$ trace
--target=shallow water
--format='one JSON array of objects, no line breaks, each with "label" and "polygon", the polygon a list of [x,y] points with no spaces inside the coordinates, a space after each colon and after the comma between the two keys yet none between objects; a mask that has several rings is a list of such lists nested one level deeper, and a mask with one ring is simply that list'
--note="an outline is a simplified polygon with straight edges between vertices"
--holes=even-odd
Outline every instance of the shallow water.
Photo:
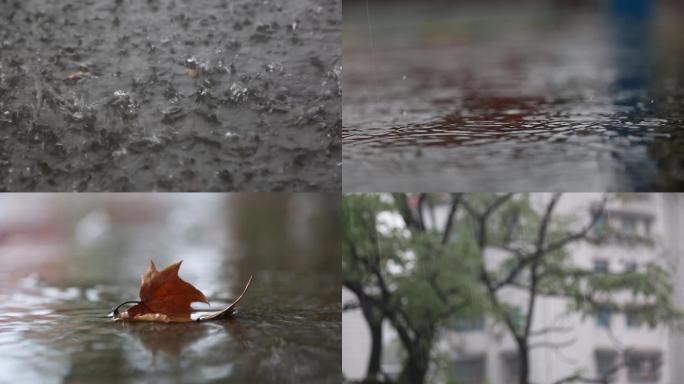
[{"label": "shallow water", "polygon": [[[205,202],[180,203],[185,209],[175,208],[163,215],[164,221],[144,224],[120,223],[116,219],[97,235],[98,219],[85,215],[72,238],[46,229],[30,235],[31,241],[4,239],[0,230],[0,260],[3,266],[0,276],[0,382],[78,383],[83,382],[181,382],[185,383],[232,382],[298,383],[303,382],[339,383],[341,379],[341,319],[339,289],[339,260],[329,244],[321,244],[319,240],[332,238],[319,229],[301,229],[317,236],[312,238],[283,236],[277,225],[251,225],[264,218],[251,207],[249,219],[240,219],[240,209],[229,209],[236,225],[217,222],[222,216],[221,205]],[[137,298],[140,277],[150,259],[162,267],[183,259],[180,276],[208,295],[212,306],[194,305],[199,309],[220,309],[238,294],[250,274],[255,276],[233,319],[185,324],[135,323],[124,324],[104,318],[117,303]],[[275,211],[283,202],[259,202],[272,207],[269,220],[280,221]],[[301,209],[317,212],[316,205],[302,204]],[[272,244],[261,245],[268,237]]]},{"label": "shallow water", "polygon": [[680,72],[684,48],[678,28],[659,13],[652,19],[625,19],[595,12],[573,12],[540,7],[474,9],[419,9],[414,13],[399,6],[371,6],[371,36],[367,27],[365,10],[345,10],[345,20],[357,20],[345,26],[344,45],[345,62],[343,128],[344,189],[349,191],[388,190],[671,190],[684,186],[681,151],[684,123],[684,73]]},{"label": "shallow water", "polygon": [[194,2],[175,0],[132,1],[128,0],[28,1],[2,0],[0,4],[0,191],[124,191],[339,190],[341,149],[340,136],[341,115],[339,78],[341,69],[339,0],[295,0],[285,3],[221,0]]}]

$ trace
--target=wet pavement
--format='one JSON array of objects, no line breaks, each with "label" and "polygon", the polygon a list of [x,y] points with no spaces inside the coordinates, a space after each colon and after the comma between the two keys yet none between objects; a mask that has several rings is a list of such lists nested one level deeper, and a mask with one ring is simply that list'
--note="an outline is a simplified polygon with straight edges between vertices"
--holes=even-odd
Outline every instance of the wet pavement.
[{"label": "wet pavement", "polygon": [[340,47],[341,5],[338,0],[295,0],[286,2],[234,0],[212,0],[199,3],[179,0],[79,0],[66,3],[54,0],[0,0],[0,191],[124,191],[339,190],[341,179],[341,87],[341,51]]},{"label": "wet pavement", "polygon": [[344,165],[343,188],[347,191],[403,190],[408,191],[493,191],[544,190],[582,191],[681,190],[684,186],[684,34],[677,18],[680,13],[658,8],[650,15],[623,17],[602,9],[592,11],[525,5],[509,9],[500,4],[490,7],[434,8],[371,2],[369,26],[364,2],[345,8],[344,54],[343,159]]},{"label": "wet pavement", "polygon": [[[252,383],[341,383],[341,363],[340,255],[337,196],[280,196],[271,198],[208,196],[204,195],[152,197],[96,197],[14,196],[0,198],[0,323],[0,382],[27,383]],[[209,297],[211,307],[198,303],[192,305],[201,310],[220,308],[237,296],[251,273],[255,276],[233,319],[181,324],[115,322],[104,317],[116,304],[137,298],[141,276],[151,258],[161,268],[183,259],[179,274]]]}]

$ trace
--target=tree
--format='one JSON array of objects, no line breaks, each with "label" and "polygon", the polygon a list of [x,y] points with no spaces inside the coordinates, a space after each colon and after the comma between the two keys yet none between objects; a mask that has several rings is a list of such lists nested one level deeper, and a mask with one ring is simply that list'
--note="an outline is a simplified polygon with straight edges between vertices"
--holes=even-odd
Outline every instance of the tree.
[{"label": "tree", "polygon": [[343,250],[343,285],[357,296],[362,313],[368,325],[371,336],[371,348],[369,362],[366,374],[366,382],[379,381],[382,375],[381,364],[382,359],[383,341],[382,325],[385,319],[383,307],[388,305],[382,296],[377,293],[377,287],[374,280],[376,275],[381,273],[382,264],[385,260],[378,256],[378,244],[371,242],[370,235],[377,235],[377,214],[387,207],[376,197],[347,197],[343,204],[344,239]]},{"label": "tree", "polygon": [[[499,249],[508,255],[504,261],[494,266],[481,259],[479,275],[489,300],[493,317],[504,324],[517,346],[520,365],[519,374],[519,384],[529,384],[529,354],[533,348],[557,348],[562,346],[534,342],[535,336],[563,330],[554,328],[533,329],[533,316],[538,296],[554,296],[566,298],[570,303],[568,310],[575,313],[594,314],[606,308],[618,311],[623,311],[636,304],[641,306],[643,318],[651,324],[670,321],[680,317],[671,302],[672,286],[667,272],[661,265],[651,265],[646,272],[600,273],[574,265],[568,256],[567,247],[574,243],[585,241],[599,242],[612,233],[607,230],[600,232],[593,230],[604,214],[607,197],[591,208],[589,220],[577,227],[570,216],[557,214],[556,210],[561,194],[550,195],[541,210],[533,208],[529,195],[511,195],[476,194],[467,196],[462,202],[476,243],[482,255],[489,249]],[[503,288],[515,288],[527,294],[527,305],[522,314],[522,319],[511,311],[511,305],[499,295]],[[632,298],[639,298],[638,302],[616,300],[617,293],[632,292]],[[571,379],[578,381],[602,380],[575,375]],[[570,377],[558,381],[567,382]]]},{"label": "tree", "polygon": [[[474,273],[477,269],[479,257],[475,244],[467,238],[462,241],[448,241],[448,233],[460,203],[460,196],[454,195],[450,202],[451,208],[443,231],[427,228],[419,217],[410,212],[406,196],[355,195],[345,197],[343,203],[344,238],[343,243],[343,284],[357,296],[365,317],[371,329],[373,343],[368,373],[371,379],[378,378],[382,339],[376,340],[383,319],[387,319],[397,333],[406,354],[403,368],[398,381],[402,383],[422,383],[428,371],[433,342],[440,325],[454,317],[468,317],[481,310]],[[401,225],[391,225],[379,219],[382,215],[403,221]]]},{"label": "tree", "polygon": [[[572,245],[586,242],[599,243],[625,235],[603,224],[608,194],[588,208],[587,215],[569,215],[556,212],[562,194],[539,195],[478,193],[474,194],[424,194],[360,195],[344,197],[344,232],[343,273],[344,284],[388,320],[396,330],[407,354],[400,381],[419,383],[425,378],[436,334],[447,318],[486,314],[505,328],[514,340],[519,356],[519,384],[530,384],[530,352],[536,348],[563,348],[561,344],[539,342],[539,336],[566,330],[561,327],[537,328],[533,321],[540,297],[561,297],[568,301],[568,313],[594,315],[607,308],[624,312],[639,305],[642,320],[652,325],[676,320],[681,316],[671,303],[672,289],[669,273],[659,263],[652,264],[644,271],[627,271],[619,273],[601,273],[576,265],[570,255]],[[557,382],[605,382],[608,376],[627,363],[624,358],[600,377],[585,377],[580,372]],[[400,225],[390,228],[377,218],[388,213],[400,218]],[[512,290],[520,293],[524,299],[522,308],[513,304],[505,293]],[[493,252],[500,256],[495,263],[487,256]]]}]

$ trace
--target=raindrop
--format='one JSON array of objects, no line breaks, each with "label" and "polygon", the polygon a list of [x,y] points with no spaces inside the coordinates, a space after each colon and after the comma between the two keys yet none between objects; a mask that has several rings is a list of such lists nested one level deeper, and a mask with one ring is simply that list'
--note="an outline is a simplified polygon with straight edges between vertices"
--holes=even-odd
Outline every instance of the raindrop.
[{"label": "raindrop", "polygon": [[167,122],[165,123],[172,122],[178,120],[184,116],[185,116],[185,114],[183,108],[179,106],[175,105],[169,107],[162,111],[163,116],[162,121],[163,122]]},{"label": "raindrop", "polygon": [[247,99],[248,89],[243,85],[239,83],[232,83],[229,89],[229,94],[230,100],[234,102],[238,102],[243,101]]},{"label": "raindrop", "polygon": [[72,114],[71,117],[74,121],[80,121],[84,120],[85,116],[83,112],[77,111]]},{"label": "raindrop", "polygon": [[272,63],[265,65],[266,71],[271,73],[274,72],[283,72],[283,65],[279,63]]},{"label": "raindrop", "polygon": [[117,109],[126,117],[130,118],[136,116],[139,106],[127,92],[122,90],[117,90],[113,92],[113,96],[109,104],[113,107]]}]

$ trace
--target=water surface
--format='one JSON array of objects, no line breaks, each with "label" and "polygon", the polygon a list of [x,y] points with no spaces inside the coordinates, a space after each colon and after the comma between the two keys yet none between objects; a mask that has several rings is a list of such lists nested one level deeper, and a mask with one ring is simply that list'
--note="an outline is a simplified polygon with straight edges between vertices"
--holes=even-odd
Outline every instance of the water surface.
[{"label": "water surface", "polygon": [[[37,200],[19,196],[0,199],[0,213],[20,212],[34,219],[0,220],[0,360],[0,382],[31,383],[131,382],[175,382],[182,383],[229,382],[299,383],[304,382],[339,383],[341,379],[341,321],[339,287],[339,258],[333,230],[336,224],[325,217],[335,214],[335,198],[310,196],[301,199],[284,197],[223,202],[221,197],[171,198],[161,206],[153,199],[129,200],[92,198],[77,205],[74,198]],[[222,308],[237,295],[251,273],[255,278],[233,319],[187,324],[119,323],[103,317],[118,303],[137,298],[140,277],[150,258],[161,268],[182,259],[180,276],[208,295],[212,306],[196,305],[199,309]],[[45,209],[60,203],[58,222],[51,213],[37,220],[29,208],[19,210],[7,208],[7,204],[28,204]],[[128,213],[109,211],[123,201],[132,207]],[[284,222],[300,228],[285,230]]]},{"label": "water surface", "polygon": [[623,15],[609,8],[592,10],[522,4],[515,7],[440,6],[435,8],[380,3],[370,6],[370,26],[364,6],[345,9],[344,56],[345,60],[343,128],[344,189],[349,191],[396,190],[562,190],[566,191],[611,190],[677,190],[684,186],[681,151],[684,123],[683,33],[675,20],[676,11],[654,8],[651,14]]},{"label": "water surface", "polygon": [[198,2],[175,0],[81,0],[66,2],[55,0],[0,1],[0,191],[210,191],[339,190],[341,174],[340,114],[340,2],[336,0],[292,0],[284,3],[244,0],[215,0]]}]

